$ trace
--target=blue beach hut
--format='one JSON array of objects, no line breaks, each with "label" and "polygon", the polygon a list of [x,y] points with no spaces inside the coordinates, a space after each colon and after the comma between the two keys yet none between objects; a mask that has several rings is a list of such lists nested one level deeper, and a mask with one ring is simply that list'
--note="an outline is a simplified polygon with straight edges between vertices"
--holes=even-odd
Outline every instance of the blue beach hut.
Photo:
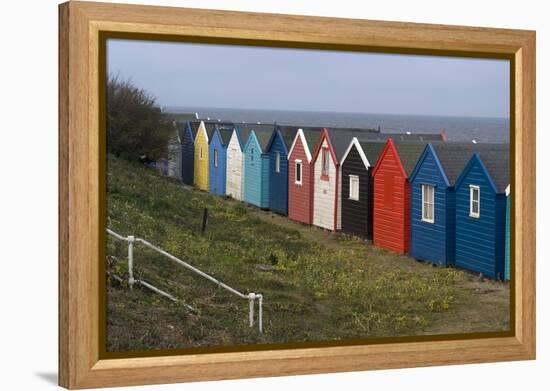
[{"label": "blue beach hut", "polygon": [[504,279],[505,258],[506,200],[505,190],[509,182],[509,144],[488,144],[479,146],[458,178],[455,186],[456,196],[456,248],[455,263],[457,267],[472,271],[493,279]]},{"label": "blue beach hut", "polygon": [[267,151],[269,155],[270,174],[269,172],[270,188],[269,209],[277,213],[284,215],[288,215],[288,154],[298,130],[297,126],[281,126],[277,125],[268,144]]},{"label": "blue beach hut", "polygon": [[428,143],[424,149],[410,177],[411,189],[411,228],[410,254],[413,258],[431,262],[436,265],[447,266],[454,263],[455,257],[455,194],[454,189],[455,183],[474,152],[477,145],[472,143]]},{"label": "blue beach hut", "polygon": [[234,129],[232,126],[216,126],[209,144],[209,192],[218,195],[226,195],[226,187],[227,147]]},{"label": "blue beach hut", "polygon": [[189,121],[185,122],[178,122],[178,133],[181,151],[181,178],[184,183],[192,186],[194,182],[194,158],[195,154],[194,149],[194,141],[200,125],[200,121]]},{"label": "blue beach hut", "polygon": [[267,148],[274,129],[274,125],[254,125],[250,127],[250,134],[243,150],[244,160],[244,179],[243,183],[244,189],[244,200],[249,203],[263,209],[269,209],[270,191],[270,182],[269,178],[270,160]]}]

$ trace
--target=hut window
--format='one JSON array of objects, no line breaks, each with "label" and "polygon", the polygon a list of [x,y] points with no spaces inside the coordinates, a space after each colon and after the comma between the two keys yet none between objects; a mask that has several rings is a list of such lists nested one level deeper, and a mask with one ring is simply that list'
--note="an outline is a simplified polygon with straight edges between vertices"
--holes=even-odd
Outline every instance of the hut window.
[{"label": "hut window", "polygon": [[350,175],[349,178],[349,199],[358,201],[359,199],[359,180],[358,176],[354,175]]},{"label": "hut window", "polygon": [[329,171],[329,149],[324,147],[322,149],[322,176],[321,174],[322,179],[327,179],[328,181]]},{"label": "hut window", "polygon": [[218,150],[216,149],[214,149],[214,167],[217,168],[218,166]]},{"label": "hut window", "polygon": [[295,163],[295,184],[301,185],[302,183],[302,161],[300,160],[296,160]]},{"label": "hut window", "polygon": [[471,185],[470,186],[470,217],[479,218],[480,214],[480,190],[479,186]]},{"label": "hut window", "polygon": [[428,222],[430,223],[434,223],[434,186],[430,185],[422,185],[422,221]]},{"label": "hut window", "polygon": [[200,147],[199,152],[199,159],[202,160],[203,160],[203,151],[202,147]]},{"label": "hut window", "polygon": [[275,169],[276,173],[280,173],[280,152],[276,152],[276,160]]},{"label": "hut window", "polygon": [[254,148],[251,148],[250,157],[251,157],[251,161],[254,161]]}]

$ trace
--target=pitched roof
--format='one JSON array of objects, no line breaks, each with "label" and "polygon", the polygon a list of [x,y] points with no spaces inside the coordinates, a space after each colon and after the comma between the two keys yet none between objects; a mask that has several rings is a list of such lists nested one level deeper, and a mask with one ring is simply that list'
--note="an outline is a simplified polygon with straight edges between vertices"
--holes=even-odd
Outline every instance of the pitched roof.
[{"label": "pitched roof", "polygon": [[433,143],[431,144],[444,171],[451,186],[453,186],[475,151],[481,145],[479,144],[456,142],[448,142],[444,143]]},{"label": "pitched roof", "polygon": [[302,127],[304,135],[304,137],[308,145],[308,147],[311,153],[313,153],[319,142],[323,129],[324,128],[316,127],[308,127],[306,128]]},{"label": "pitched roof", "polygon": [[221,141],[224,146],[228,145],[233,132],[233,127],[218,127],[217,129],[220,135]]},{"label": "pitched roof", "polygon": [[504,193],[510,181],[509,157],[510,151],[509,144],[479,144],[476,151],[480,157],[484,165],[488,171],[499,193]]},{"label": "pitched roof", "polygon": [[200,126],[201,121],[200,120],[198,121],[189,121],[193,137],[194,140],[198,132],[198,130]]},{"label": "pitched roof", "polygon": [[360,138],[365,132],[361,130],[355,129],[329,128],[327,128],[327,132],[330,138],[331,144],[337,159],[339,164],[340,163],[345,153],[353,138],[354,137]]},{"label": "pitched roof", "polygon": [[421,142],[407,142],[399,141],[395,143],[398,154],[404,169],[408,177],[411,174],[427,143]]},{"label": "pitched roof", "polygon": [[215,129],[216,129],[216,123],[211,122],[207,122],[205,121],[204,123],[206,132],[208,137],[208,140],[211,140],[213,134]]},{"label": "pitched roof", "polygon": [[242,139],[243,145],[248,141],[248,138],[251,132],[254,131],[263,153],[265,153],[266,149],[271,138],[273,132],[275,128],[275,124],[256,124],[247,123],[243,124],[239,124],[238,126],[241,131],[241,137],[243,133],[247,133],[247,137]]},{"label": "pitched roof", "polygon": [[241,146],[241,149],[243,149],[248,139],[250,133],[250,129],[246,126],[243,124],[238,124],[236,125],[235,126],[235,131],[237,132],[239,141]]},{"label": "pitched roof", "polygon": [[380,153],[383,149],[385,144],[384,142],[376,141],[371,141],[359,140],[359,143],[365,154],[371,166],[374,167],[379,157]]},{"label": "pitched roof", "polygon": [[281,125],[276,125],[275,128],[279,131],[286,146],[287,150],[290,150],[292,144],[297,133],[298,129],[303,128],[299,126]]},{"label": "pitched roof", "polygon": [[176,122],[177,132],[180,144],[184,139],[185,134],[187,123],[188,122]]}]

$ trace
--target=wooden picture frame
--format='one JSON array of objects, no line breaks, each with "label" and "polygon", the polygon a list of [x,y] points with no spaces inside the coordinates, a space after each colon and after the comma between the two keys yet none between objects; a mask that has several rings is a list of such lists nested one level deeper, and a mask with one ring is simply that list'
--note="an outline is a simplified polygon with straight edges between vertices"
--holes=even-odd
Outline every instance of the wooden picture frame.
[{"label": "wooden picture frame", "polygon": [[[149,384],[393,368],[534,359],[535,351],[535,32],[531,31],[267,14],[81,2],[68,2],[59,7],[59,385],[69,388],[81,388]],[[513,312],[512,332],[505,336],[481,336],[475,339],[439,338],[356,345],[130,358],[103,358],[100,347],[100,295],[101,283],[99,262],[103,232],[99,210],[103,183],[104,163],[101,158],[100,94],[105,92],[99,81],[100,36],[105,32],[162,36],[167,39],[201,42],[224,42],[286,47],[309,47],[348,50],[506,58],[512,62],[511,87],[511,117],[512,205],[512,268],[511,297]]]}]

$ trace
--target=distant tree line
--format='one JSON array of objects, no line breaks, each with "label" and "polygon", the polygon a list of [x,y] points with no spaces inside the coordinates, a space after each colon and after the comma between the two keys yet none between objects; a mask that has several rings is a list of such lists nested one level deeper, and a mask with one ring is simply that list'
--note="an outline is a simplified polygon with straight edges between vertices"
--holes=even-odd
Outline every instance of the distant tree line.
[{"label": "distant tree line", "polygon": [[164,117],[156,102],[156,98],[151,94],[143,89],[139,88],[129,79],[123,80],[116,76],[109,75],[107,82],[107,148],[109,153],[131,160],[136,160],[145,155],[149,159],[154,160],[167,157],[167,149],[168,141],[175,132],[175,128],[172,121]]}]

